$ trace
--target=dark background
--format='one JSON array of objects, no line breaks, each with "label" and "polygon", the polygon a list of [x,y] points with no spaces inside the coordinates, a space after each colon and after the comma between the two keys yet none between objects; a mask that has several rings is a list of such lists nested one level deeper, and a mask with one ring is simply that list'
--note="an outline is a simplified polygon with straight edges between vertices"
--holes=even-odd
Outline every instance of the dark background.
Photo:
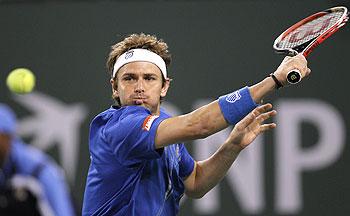
[{"label": "dark background", "polygon": [[[272,49],[273,40],[285,29],[300,19],[315,12],[339,5],[350,6],[349,1],[279,0],[235,0],[229,1],[173,0],[133,1],[0,1],[0,101],[8,103],[18,112],[19,118],[32,114],[16,103],[7,88],[5,82],[7,74],[16,67],[29,67],[37,76],[36,91],[52,96],[68,104],[80,102],[88,107],[88,116],[81,126],[79,156],[75,180],[69,184],[80,208],[89,161],[88,144],[88,126],[92,118],[111,104],[109,78],[105,65],[110,46],[128,34],[143,32],[157,35],[168,43],[174,59],[168,73],[174,80],[166,100],[174,104],[184,113],[191,111],[195,100],[202,98],[214,98],[245,85],[251,85],[261,80],[276,69],[283,57],[275,54]],[[316,98],[331,104],[342,114],[348,131],[350,116],[350,105],[348,93],[349,73],[350,28],[347,26],[315,50],[309,58],[309,66],[313,72],[310,78],[300,85],[283,89],[265,99],[272,102],[280,98]],[[303,208],[297,215],[348,215],[350,211],[349,202],[350,176],[348,172],[349,148],[345,147],[340,159],[329,168],[304,176]],[[261,215],[277,215],[274,209],[274,153],[273,132],[266,134],[269,143],[263,147],[266,160],[264,162],[266,185],[266,205]],[[220,211],[215,215],[244,215],[233,195],[223,191]],[[192,210],[192,201],[186,200],[179,215],[197,215]],[[49,152],[58,161],[57,151],[52,148]],[[313,140],[316,132],[306,126],[304,130],[309,130]],[[224,180],[221,187],[227,186]],[[331,175],[332,182],[327,181]]]}]

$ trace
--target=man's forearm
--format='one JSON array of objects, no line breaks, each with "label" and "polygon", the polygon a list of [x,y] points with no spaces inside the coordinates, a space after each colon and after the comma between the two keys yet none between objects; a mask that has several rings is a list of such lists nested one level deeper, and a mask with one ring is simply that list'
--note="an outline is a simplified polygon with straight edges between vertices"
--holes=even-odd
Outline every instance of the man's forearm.
[{"label": "man's forearm", "polygon": [[[157,130],[156,140],[156,148],[161,148],[170,144],[207,137],[225,128],[229,125],[234,125],[244,117],[258,105],[254,101],[254,100],[251,96],[250,89],[246,87],[221,97],[219,99],[199,108],[188,114],[187,114],[164,120],[159,126]],[[261,88],[266,89],[261,84],[251,88],[253,91],[257,91]]]},{"label": "man's forearm", "polygon": [[257,103],[261,103],[261,101],[264,97],[276,89],[276,85],[272,78],[270,77],[266,77],[265,79],[258,83],[250,87],[249,88],[250,93],[253,100]]},{"label": "man's forearm", "polygon": [[187,195],[193,198],[200,198],[203,196],[222,180],[225,175],[239,154],[242,149],[238,146],[225,143],[209,158],[203,161],[197,162],[194,180],[193,179],[193,184],[191,190],[186,191]]},{"label": "man's forearm", "polygon": [[[260,103],[262,98],[270,92],[274,90],[275,84],[272,78],[267,78],[245,90],[247,88],[242,88],[240,91],[242,95],[235,97],[241,100],[228,101],[224,97],[220,106],[220,99],[202,107],[197,109],[191,113],[164,120],[158,127],[156,138],[156,148],[161,148],[170,144],[180,142],[202,138],[204,138],[217,132],[227,127],[229,124],[234,125],[236,122],[241,120],[245,115],[247,113],[254,109],[255,103]],[[228,94],[229,100],[234,99],[229,96],[235,92]]]}]

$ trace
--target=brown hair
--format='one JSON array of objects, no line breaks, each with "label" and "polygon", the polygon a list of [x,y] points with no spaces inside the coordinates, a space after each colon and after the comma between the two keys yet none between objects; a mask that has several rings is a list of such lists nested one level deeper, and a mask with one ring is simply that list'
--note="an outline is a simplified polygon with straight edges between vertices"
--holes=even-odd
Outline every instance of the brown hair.
[{"label": "brown hair", "polygon": [[[168,45],[161,39],[157,39],[156,35],[152,35],[141,33],[139,34],[132,34],[126,37],[121,41],[111,46],[111,50],[108,57],[106,65],[109,73],[112,77],[113,69],[114,65],[119,56],[128,51],[132,49],[140,48],[149,50],[157,54],[164,60],[167,67],[169,67],[171,60],[171,55],[168,49]],[[115,82],[113,88],[117,90],[117,76],[113,77]],[[112,96],[116,101],[120,106],[119,98]],[[165,80],[163,77],[163,84],[164,86]]]}]

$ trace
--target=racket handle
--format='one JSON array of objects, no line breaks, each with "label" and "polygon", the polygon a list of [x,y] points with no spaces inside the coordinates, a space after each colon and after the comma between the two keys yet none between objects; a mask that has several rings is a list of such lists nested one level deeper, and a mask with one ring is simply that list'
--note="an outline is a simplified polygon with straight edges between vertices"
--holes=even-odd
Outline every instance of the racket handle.
[{"label": "racket handle", "polygon": [[288,83],[292,84],[296,84],[300,82],[301,80],[301,74],[299,70],[295,69],[296,70],[289,71],[287,75],[287,79]]}]

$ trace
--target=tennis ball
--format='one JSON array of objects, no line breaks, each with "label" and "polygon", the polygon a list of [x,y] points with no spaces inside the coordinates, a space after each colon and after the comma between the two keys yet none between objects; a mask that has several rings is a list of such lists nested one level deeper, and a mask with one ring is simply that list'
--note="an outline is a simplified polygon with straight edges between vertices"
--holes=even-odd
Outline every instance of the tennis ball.
[{"label": "tennis ball", "polygon": [[28,69],[24,68],[17,68],[9,73],[9,74],[6,81],[8,88],[13,92],[19,94],[23,94],[30,93],[33,89],[35,86],[35,77],[33,73]]}]

